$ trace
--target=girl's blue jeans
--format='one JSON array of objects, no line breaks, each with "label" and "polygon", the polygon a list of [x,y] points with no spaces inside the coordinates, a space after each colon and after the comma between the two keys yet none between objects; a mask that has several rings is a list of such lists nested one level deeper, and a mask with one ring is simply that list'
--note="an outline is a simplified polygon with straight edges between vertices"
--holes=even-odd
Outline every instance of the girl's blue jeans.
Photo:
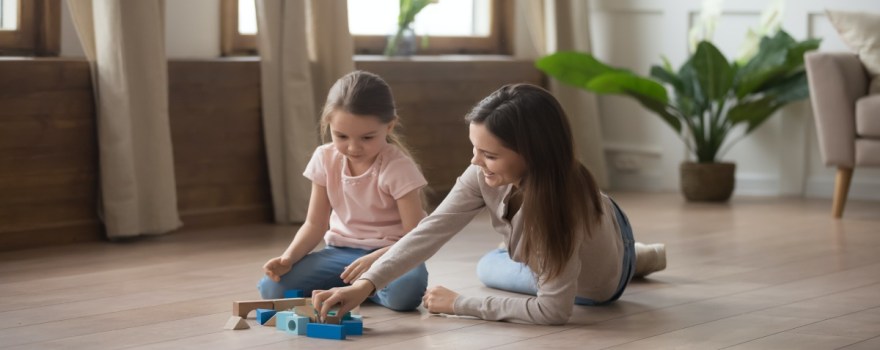
[{"label": "girl's blue jeans", "polygon": [[[289,272],[281,277],[280,282],[274,282],[265,275],[259,282],[257,286],[263,299],[273,299],[282,298],[285,290],[299,289],[303,291],[306,297],[310,297],[313,290],[325,290],[336,287],[347,286],[340,277],[345,268],[354,261],[373,251],[355,248],[329,246],[321,251],[310,253],[298,262],[294,264]],[[370,297],[371,301],[396,311],[407,311],[414,310],[420,305],[427,287],[428,273],[425,264],[422,263]]]},{"label": "girl's blue jeans", "polygon": [[[537,295],[537,281],[536,277],[529,267],[521,263],[513,261],[510,257],[506,249],[495,249],[482,257],[478,264],[477,269],[478,278],[488,287],[529,295]],[[617,290],[613,296],[607,300],[597,301],[581,297],[576,297],[575,304],[582,305],[600,305],[612,302],[618,299],[631,279],[635,269],[635,252],[632,228],[625,213],[612,200],[615,214],[619,223],[624,244],[624,253],[622,261],[623,270]]]}]

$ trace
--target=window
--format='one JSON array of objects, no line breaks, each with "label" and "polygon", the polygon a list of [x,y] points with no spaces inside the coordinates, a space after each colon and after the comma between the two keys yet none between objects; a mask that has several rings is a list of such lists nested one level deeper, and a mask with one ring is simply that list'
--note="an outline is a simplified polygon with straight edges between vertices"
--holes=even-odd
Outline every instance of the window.
[{"label": "window", "polygon": [[[505,54],[510,52],[507,27],[510,23],[512,8],[506,8],[511,1],[501,0],[442,0],[428,6],[417,15],[414,28],[417,35],[428,37],[426,48],[420,47],[418,52],[425,54]],[[398,0],[348,0],[349,18],[349,27],[355,40],[356,54],[381,54],[385,46],[388,35],[395,31],[399,11]]]},{"label": "window", "polygon": [[60,0],[0,0],[0,54],[7,55],[31,55],[44,56],[57,55],[60,49]]},{"label": "window", "polygon": [[[419,36],[426,35],[428,47],[419,49],[420,54],[510,54],[510,34],[512,34],[512,2],[508,0],[442,0],[426,7],[416,18],[414,29]],[[382,54],[388,37],[395,31],[399,9],[399,0],[348,0],[349,28],[354,38],[356,54]],[[257,31],[254,0],[223,0],[222,17],[223,42],[222,46],[224,55],[243,54],[252,54],[256,51],[255,36]]]},{"label": "window", "polygon": [[233,55],[251,55],[256,54],[256,37],[257,29],[255,0],[222,0],[221,5],[221,35],[222,39],[221,48],[222,54],[226,56]]}]

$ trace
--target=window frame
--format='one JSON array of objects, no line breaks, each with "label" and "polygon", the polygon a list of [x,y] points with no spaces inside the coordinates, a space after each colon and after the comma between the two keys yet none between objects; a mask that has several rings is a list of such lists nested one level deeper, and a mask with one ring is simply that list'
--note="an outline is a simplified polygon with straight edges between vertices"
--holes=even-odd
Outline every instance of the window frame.
[{"label": "window frame", "polygon": [[257,55],[256,35],[241,34],[238,30],[238,0],[221,0],[221,54],[224,56],[249,55]]},{"label": "window frame", "polygon": [[[419,47],[415,55],[470,54],[503,55],[512,55],[513,27],[513,2],[508,0],[492,0],[492,17],[490,27],[489,37],[436,36],[428,36],[428,48]],[[238,0],[221,0],[221,52],[224,56],[247,55],[257,54],[256,35],[243,35],[238,32]],[[355,54],[372,55],[382,55],[387,41],[387,36],[365,35],[352,35]],[[417,42],[421,42],[423,36],[417,36]]]},{"label": "window frame", "polygon": [[49,56],[57,56],[60,51],[60,19],[61,5],[60,0],[18,0],[18,29],[10,31],[4,30],[0,31],[0,55]]}]

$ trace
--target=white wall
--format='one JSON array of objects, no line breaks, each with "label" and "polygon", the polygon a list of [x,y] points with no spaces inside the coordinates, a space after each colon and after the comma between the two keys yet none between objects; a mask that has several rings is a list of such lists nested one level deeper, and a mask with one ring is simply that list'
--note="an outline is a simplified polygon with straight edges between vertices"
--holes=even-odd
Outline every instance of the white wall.
[{"label": "white wall", "polygon": [[[737,181],[735,195],[786,195],[818,197],[830,197],[833,190],[834,170],[825,168],[820,158],[810,104],[806,101],[788,106],[734,146],[722,159],[737,163]],[[660,56],[665,54],[676,68],[687,59],[688,28],[698,17],[702,0],[592,0],[591,5],[591,26],[595,56],[613,65],[626,67],[641,74],[648,74],[651,65],[660,63]],[[688,155],[683,143],[665,123],[630,99],[614,96],[600,96],[602,125],[613,188],[628,190],[677,191],[679,178],[678,165]],[[801,40],[810,37],[823,38],[820,51],[850,51],[840,39],[824,14],[824,8],[880,13],[880,0],[787,0],[782,27],[794,37]],[[713,41],[729,58],[736,54],[748,28],[758,28],[761,12],[769,1],[755,0],[727,0]],[[880,169],[856,169],[849,198],[880,199]]]},{"label": "white wall", "polygon": [[[165,1],[166,13],[166,53],[169,58],[212,58],[220,56],[220,0],[171,0]],[[61,56],[68,57],[85,57],[72,23],[66,1],[62,1],[61,46]]]}]

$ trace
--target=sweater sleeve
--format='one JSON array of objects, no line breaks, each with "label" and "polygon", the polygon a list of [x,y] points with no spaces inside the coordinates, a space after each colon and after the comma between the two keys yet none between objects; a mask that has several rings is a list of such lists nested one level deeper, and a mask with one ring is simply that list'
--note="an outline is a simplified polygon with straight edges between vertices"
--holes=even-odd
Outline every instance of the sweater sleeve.
[{"label": "sweater sleeve", "polygon": [[566,324],[572,315],[574,302],[577,294],[577,283],[581,267],[581,261],[576,249],[559,276],[549,281],[539,277],[537,297],[502,297],[496,296],[476,297],[460,295],[455,301],[453,306],[455,314],[472,316],[487,320],[553,325]]},{"label": "sweater sleeve", "polygon": [[460,176],[450,193],[433,213],[421,221],[416,227],[397,242],[378,260],[371,267],[361,278],[368,280],[373,283],[377,290],[381,290],[391,282],[434,255],[442,246],[472,220],[485,206],[479,187],[480,176],[478,168],[471,166]]}]

